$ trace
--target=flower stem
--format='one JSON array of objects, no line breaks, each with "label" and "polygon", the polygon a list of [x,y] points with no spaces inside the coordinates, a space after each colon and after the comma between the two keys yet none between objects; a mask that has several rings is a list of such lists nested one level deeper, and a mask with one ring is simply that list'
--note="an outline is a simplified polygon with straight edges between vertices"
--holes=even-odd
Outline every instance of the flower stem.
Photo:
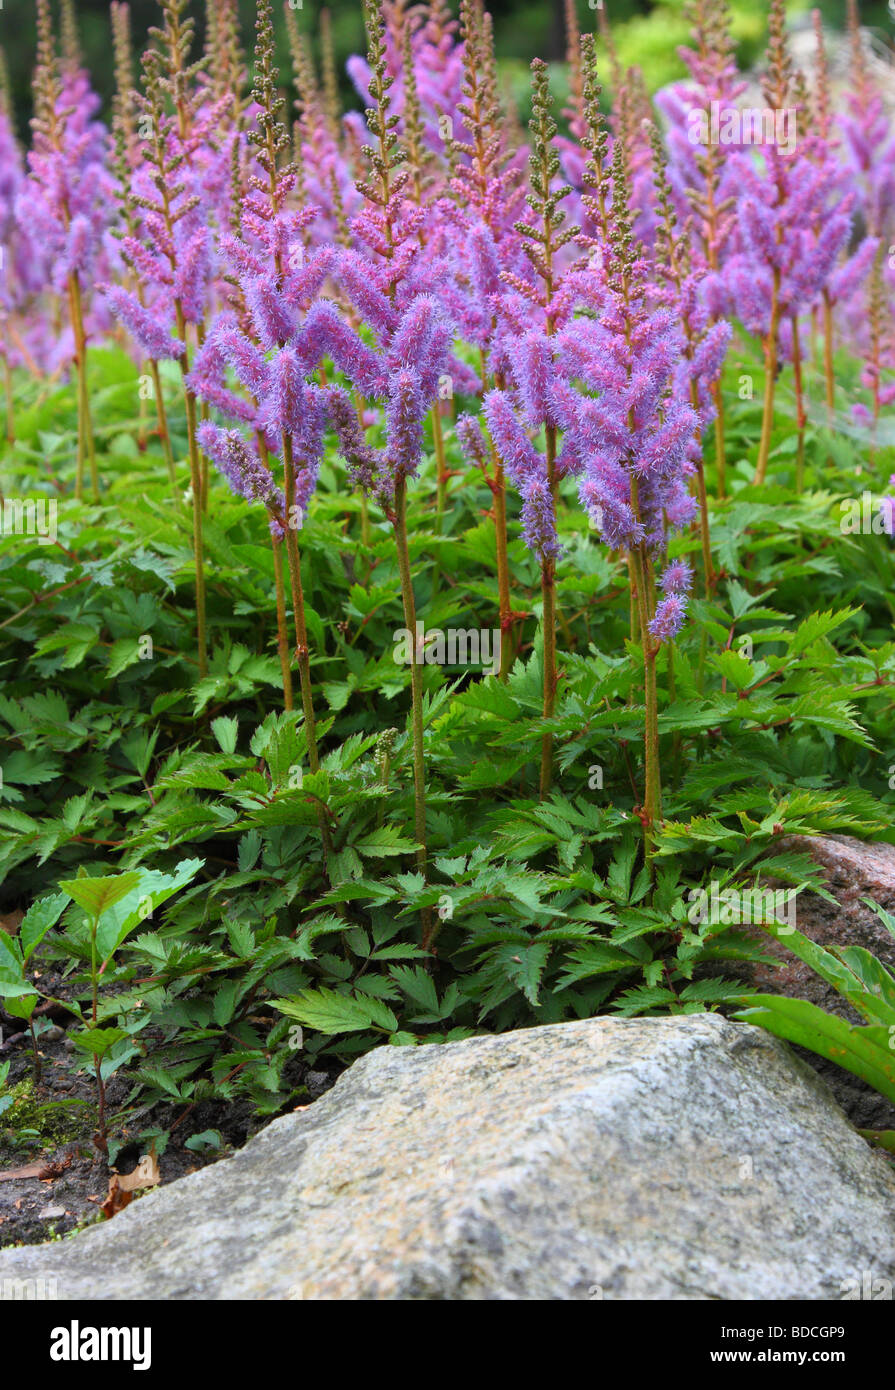
[{"label": "flower stem", "polygon": [[[447,499],[447,489],[449,476],[446,461],[440,404],[437,400],[430,410],[430,418],[437,469],[437,479],[435,533],[439,536],[443,534],[443,522]],[[440,582],[440,562],[436,559],[432,573],[432,597],[436,595]]]},{"label": "flower stem", "polygon": [[[557,683],[556,658],[556,619],[555,564],[552,560],[541,560],[543,651],[543,717],[547,719],[553,716]],[[545,433],[545,457],[547,476],[555,511],[557,506],[557,482],[555,468],[557,445],[557,433],[555,425],[547,425]],[[553,735],[546,731],[542,737],[540,784],[540,796],[543,800],[549,792],[552,779]]]},{"label": "flower stem", "polygon": [[274,566],[279,657],[281,666],[284,703],[285,710],[291,710],[294,705],[294,699],[289,652],[288,633],[286,616],[282,548],[282,544],[277,538],[271,536]]},{"label": "flower stem", "polygon": [[[94,1063],[98,1094],[98,1118],[97,1133],[94,1137],[94,1143],[100,1152],[107,1152],[105,1112],[105,1088],[101,1071],[101,1056],[94,1053]],[[98,1020],[98,978],[96,940],[99,919],[97,915],[92,924],[91,935],[91,971],[92,993],[92,1026],[96,1029]]]},{"label": "flower stem", "polygon": [[[296,476],[291,436],[283,433],[282,440],[287,524],[285,535],[286,552],[290,578],[301,696],[310,772],[317,773],[320,765],[313,700],[309,645],[301,571],[301,559],[296,528],[290,524],[295,515]],[[320,805],[318,809],[318,821],[327,876],[334,887],[331,863],[333,852],[333,842],[324,807]],[[335,911],[341,916],[344,908],[339,904]]]},{"label": "flower stem", "polygon": [[775,267],[773,274],[773,284],[770,328],[764,345],[765,367],[765,384],[761,438],[754,482],[758,486],[764,483],[768,464],[773,425],[774,406],[779,347],[778,340],[780,309],[780,292],[781,276],[779,268]]},{"label": "flower stem", "polygon": [[76,272],[69,276],[69,297],[71,322],[75,343],[75,356],[78,379],[78,452],[75,497],[80,501],[83,495],[85,458],[89,462],[94,502],[99,502],[99,483],[90,406],[89,389],[87,374],[87,346],[83,320],[83,310],[80,284]]},{"label": "flower stem", "polygon": [[[200,680],[207,675],[206,598],[205,594],[204,551],[202,515],[202,487],[200,454],[196,437],[197,425],[195,396],[183,380],[187,420],[189,459],[191,486],[197,622],[197,645],[199,674]],[[182,370],[185,378],[186,371],[184,354]]]},{"label": "flower stem", "polygon": [[825,393],[828,425],[832,426],[834,415],[835,393],[833,349],[834,338],[832,304],[829,291],[826,287],[823,292],[823,323],[824,345]]},{"label": "flower stem", "polygon": [[715,419],[714,423],[715,435],[716,462],[718,477],[718,496],[720,500],[724,500],[726,493],[725,425],[723,394],[721,383],[717,381],[712,388],[715,407]]},{"label": "flower stem", "polygon": [[8,444],[12,446],[15,442],[14,403],[12,377],[8,358],[4,353],[3,359],[4,367],[5,392],[7,411],[7,419],[6,436]]},{"label": "flower stem", "polygon": [[[556,616],[555,593],[555,566],[552,558],[542,561],[541,578],[543,609],[542,623],[543,633],[543,716],[545,720],[551,718],[554,710],[557,680],[556,665]],[[552,780],[553,735],[547,730],[542,735],[539,799],[544,800],[549,793]]]},{"label": "flower stem", "polygon": [[799,336],[797,315],[793,315],[791,319],[793,346],[793,361],[797,416],[797,447],[796,490],[798,494],[802,493],[804,484],[805,438],[806,417],[804,408],[801,346]]},{"label": "flower stem", "polygon": [[506,683],[513,658],[513,621],[511,604],[507,530],[506,493],[505,476],[495,449],[493,450],[494,476],[491,486],[494,502],[495,534],[501,646],[500,657],[500,680]]},{"label": "flower stem", "polygon": [[282,436],[287,523],[285,540],[287,559],[289,567],[301,692],[307,742],[309,767],[313,774],[319,770],[319,754],[312,691],[309,648],[301,572],[301,563],[297,532],[292,522],[295,515],[296,476],[291,437],[286,433]]},{"label": "flower stem", "polygon": [[443,518],[446,504],[448,477],[440,405],[437,400],[431,410],[430,416],[437,467],[437,495],[436,518],[436,534],[442,534]]},{"label": "flower stem", "polygon": [[702,550],[705,592],[706,598],[710,598],[717,582],[717,577],[714,570],[711,554],[709,519],[703,459],[700,455],[697,465],[696,474],[696,481],[699,505],[701,546]]},{"label": "flower stem", "polygon": [[[427,865],[424,741],[422,697],[422,673],[416,643],[416,615],[409,556],[406,515],[406,477],[402,474],[396,479],[394,528],[404,613],[405,626],[412,636],[413,656],[411,668],[412,733],[414,790],[414,821],[417,846],[417,867],[425,882],[428,876]],[[438,929],[430,910],[426,908],[422,911],[423,931],[423,947],[428,950]]]},{"label": "flower stem", "polygon": [[180,506],[180,497],[173,454],[168,427],[166,409],[162,393],[161,379],[158,364],[154,359],[149,359],[149,366],[153,384],[153,390],[155,398],[159,437],[161,441],[172,489],[173,500],[176,506]]},{"label": "flower stem", "polygon": [[630,552],[637,581],[638,607],[644,666],[645,731],[644,740],[645,770],[645,788],[643,808],[643,822],[646,853],[650,854],[654,827],[661,817],[661,779],[659,757],[658,712],[656,661],[658,646],[652,640],[649,632],[648,579],[651,563],[645,546],[637,546]]}]

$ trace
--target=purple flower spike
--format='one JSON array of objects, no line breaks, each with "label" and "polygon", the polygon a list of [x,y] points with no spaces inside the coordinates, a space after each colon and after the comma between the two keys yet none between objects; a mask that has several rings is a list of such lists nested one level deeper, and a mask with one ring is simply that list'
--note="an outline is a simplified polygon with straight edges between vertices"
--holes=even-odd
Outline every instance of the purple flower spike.
[{"label": "purple flower spike", "polygon": [[693,582],[693,571],[690,565],[683,561],[675,561],[667,566],[660,579],[659,583],[663,593],[682,597],[690,593]]},{"label": "purple flower spike", "polygon": [[215,464],[226,479],[234,493],[251,501],[257,500],[267,503],[278,502],[281,496],[270,473],[237,430],[224,430],[209,422],[203,422],[199,427],[197,435],[201,448]]},{"label": "purple flower spike", "polygon": [[102,286],[102,291],[112,311],[121,321],[147,354],[155,360],[180,357],[184,350],[184,344],[171,336],[171,324],[166,322],[161,313],[144,308],[132,295],[119,286]]},{"label": "purple flower spike", "polygon": [[657,605],[655,615],[649,625],[649,632],[660,642],[668,642],[673,641],[680,631],[683,625],[686,609],[685,601],[677,594],[673,593],[661,599]]}]

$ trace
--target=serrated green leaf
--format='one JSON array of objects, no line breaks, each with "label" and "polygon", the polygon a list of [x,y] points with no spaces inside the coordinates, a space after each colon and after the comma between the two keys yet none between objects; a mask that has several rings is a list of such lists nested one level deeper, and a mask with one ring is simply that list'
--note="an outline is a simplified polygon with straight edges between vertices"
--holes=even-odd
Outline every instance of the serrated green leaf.
[{"label": "serrated green leaf", "polygon": [[140,873],[131,871],[123,874],[92,878],[86,877],[70,880],[60,881],[60,888],[94,919],[121,901],[139,885]]}]

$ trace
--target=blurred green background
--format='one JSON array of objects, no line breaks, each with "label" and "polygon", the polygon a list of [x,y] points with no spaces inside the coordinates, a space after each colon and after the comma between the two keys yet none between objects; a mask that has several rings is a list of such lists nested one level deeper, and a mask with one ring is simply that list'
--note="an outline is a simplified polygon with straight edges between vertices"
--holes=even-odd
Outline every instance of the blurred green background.
[{"label": "blurred green background", "polygon": [[[681,75],[683,70],[675,50],[688,36],[682,17],[682,0],[606,0],[623,65],[639,64],[653,90]],[[527,64],[534,55],[561,62],[565,49],[563,0],[492,0],[498,51],[506,78],[526,116]],[[23,132],[30,113],[30,80],[34,62],[34,0],[0,0],[0,43],[6,52],[19,130]],[[83,48],[98,91],[107,103],[113,82],[108,0],[77,0]],[[768,6],[765,0],[733,0],[735,31],[740,43],[740,64],[746,67],[757,61],[763,47]],[[347,55],[364,50],[360,0],[328,0],[341,72]],[[862,19],[892,41],[895,25],[886,0],[863,0]],[[148,26],[158,21],[158,0],[130,0],[135,39],[142,47]],[[304,0],[296,18],[316,49],[319,41],[320,0]],[[840,27],[844,24],[845,0],[818,0],[827,24]],[[596,0],[576,0],[581,28],[596,27]],[[281,68],[289,72],[281,0],[274,0],[278,23]],[[244,21],[244,38],[250,42],[254,16],[254,0],[240,0]],[[203,37],[206,0],[194,0],[190,11],[195,15],[200,43]],[[808,3],[790,0],[789,10],[793,19],[813,7]],[[352,86],[342,72],[346,104],[358,105]],[[556,84],[557,95],[562,96],[561,78]]]}]

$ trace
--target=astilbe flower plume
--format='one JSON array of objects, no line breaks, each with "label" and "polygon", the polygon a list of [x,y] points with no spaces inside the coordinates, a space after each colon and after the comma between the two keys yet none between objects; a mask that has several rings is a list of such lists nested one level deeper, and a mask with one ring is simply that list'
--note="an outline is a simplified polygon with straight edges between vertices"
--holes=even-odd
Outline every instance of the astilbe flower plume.
[{"label": "astilbe flower plume", "polygon": [[725,305],[729,312],[736,312],[749,331],[767,336],[775,307],[781,322],[801,313],[819,299],[825,287],[831,284],[838,295],[852,277],[865,275],[877,245],[871,241],[856,252],[848,269],[836,266],[851,234],[853,197],[838,194],[836,174],[827,162],[817,162],[804,150],[791,160],[775,151],[765,172],[744,161],[741,170],[741,199],[738,212],[737,249],[728,260],[723,277]]},{"label": "astilbe flower plume", "polygon": [[[175,357],[180,366],[187,423],[196,597],[199,675],[207,673],[203,513],[207,505],[207,478],[199,448],[197,401],[189,379],[193,349],[201,343],[212,292],[214,249],[212,219],[196,186],[191,157],[215,123],[206,111],[207,128],[197,114],[208,93],[192,82],[204,63],[187,64],[195,25],[183,15],[187,0],[162,0],[163,26],[150,32],[159,44],[143,53],[143,90],[136,98],[144,138],[142,142],[143,159],[133,171],[132,186],[120,191],[128,206],[128,232],[122,239],[123,255],[138,283],[132,291],[121,285],[105,286],[108,302],[145,353],[156,361],[165,356]],[[119,138],[120,159],[127,160],[127,143]],[[228,93],[222,100],[226,107],[231,98]]]},{"label": "astilbe flower plume", "polygon": [[659,558],[664,551],[667,523],[680,528],[692,519],[696,507],[686,482],[695,470],[690,455],[699,420],[693,408],[671,390],[685,353],[681,330],[672,312],[648,309],[641,297],[609,290],[601,318],[601,333],[594,339],[587,361],[581,364],[579,377],[588,394],[581,396],[569,433],[578,457],[584,461],[579,496],[597,530],[612,550],[629,550],[643,546]]},{"label": "astilbe flower plume", "polygon": [[649,278],[650,267],[634,238],[626,196],[627,174],[623,144],[617,141],[614,152],[611,233],[599,289],[599,318],[583,331],[578,318],[560,333],[560,345],[583,391],[565,394],[570,413],[565,445],[581,465],[580,498],[597,529],[613,550],[630,550],[645,547],[654,558],[664,554],[667,525],[684,526],[695,512],[687,481],[694,471],[693,452],[701,419],[678,388],[687,354],[683,326],[676,314],[654,302],[663,298]]},{"label": "astilbe flower plume", "polygon": [[[673,84],[656,95],[655,105],[667,122],[668,177],[675,200],[678,220],[692,224],[692,261],[704,264],[710,273],[699,288],[699,299],[710,306],[710,322],[724,317],[725,307],[720,303],[712,304],[705,291],[715,282],[730,250],[735,225],[738,190],[738,163],[732,156],[741,145],[736,123],[740,99],[748,86],[737,71],[728,0],[686,0],[684,15],[691,27],[692,43],[678,51],[691,74],[688,82]],[[725,496],[726,476],[724,402],[719,382],[712,387],[718,495]],[[712,119],[714,112],[725,119],[725,144],[722,148],[713,138]]]},{"label": "astilbe flower plume", "polygon": [[[526,215],[515,223],[512,265],[508,266],[492,258],[488,267],[492,281],[489,298],[494,324],[489,343],[489,363],[497,384],[484,397],[484,412],[496,453],[522,500],[523,535],[529,547],[549,570],[561,550],[556,533],[555,502],[557,483],[566,474],[569,455],[559,455],[559,433],[566,423],[565,398],[560,389],[566,368],[556,340],[557,329],[569,320],[575,300],[566,293],[566,279],[559,259],[578,233],[577,227],[567,223],[564,205],[571,189],[558,181],[559,163],[545,63],[532,63],[533,115],[531,126],[534,148],[530,163],[530,186]],[[533,436],[542,429],[546,432],[544,452],[534,446]]]},{"label": "astilbe flower plume", "polygon": [[74,362],[78,376],[79,438],[76,496],[81,497],[85,465],[89,462],[94,497],[99,488],[87,374],[87,348],[90,331],[107,327],[106,319],[91,316],[92,290],[99,274],[115,267],[114,244],[108,234],[114,189],[107,164],[110,148],[108,133],[94,118],[99,103],[77,61],[77,53],[70,52],[62,69],[57,56],[48,0],[37,0],[38,64],[35,79],[35,111],[32,120],[33,143],[28,155],[29,174],[15,198],[15,218],[34,246],[41,247],[40,264],[53,292],[68,299],[69,331],[60,338],[54,355],[56,364]]},{"label": "astilbe flower plume", "polygon": [[[216,260],[214,214],[201,181],[199,151],[206,147],[218,119],[233,99],[226,93],[212,110],[205,104],[205,89],[189,90],[184,81],[183,58],[192,34],[191,21],[182,20],[183,0],[166,0],[162,47],[148,50],[143,58],[143,93],[134,93],[141,126],[150,135],[139,143],[139,156],[125,148],[125,159],[131,158],[130,183],[119,190],[130,214],[128,231],[122,240],[122,251],[138,282],[139,293],[118,285],[106,287],[106,295],[113,310],[149,357],[155,359],[178,358],[188,371],[188,325],[200,330],[210,313]],[[165,95],[171,98],[175,112],[165,110]]]},{"label": "astilbe flower plume", "polygon": [[[837,275],[847,279],[870,267],[874,246],[860,246],[847,266],[836,266],[851,234],[853,195],[841,193],[841,181],[822,134],[801,132],[790,149],[773,142],[762,147],[760,162],[735,155],[741,186],[734,246],[716,281],[719,308],[735,315],[764,341],[765,387],[762,428],[755,478],[757,484],[764,482],[770,453],[776,382],[787,325],[793,352],[798,354],[798,316],[822,299],[826,318],[828,407],[832,408],[832,338],[830,319]],[[773,112],[796,112],[797,121],[805,122],[805,94],[794,78],[786,44],[784,0],[772,0],[769,24],[768,70],[764,88],[765,99]]]},{"label": "astilbe flower plume", "polygon": [[295,12],[286,2],[284,8],[293,68],[297,117],[294,126],[294,154],[297,167],[296,194],[301,205],[315,208],[315,214],[305,233],[307,244],[314,247],[347,241],[347,220],[357,212],[360,200],[353,178],[343,123],[338,113],[331,109],[333,97],[320,89],[315,75],[313,61],[304,36],[299,30]]},{"label": "astilbe flower plume", "polygon": [[[692,30],[692,43],[678,50],[688,69],[690,79],[667,86],[656,94],[655,105],[667,123],[668,175],[680,220],[696,215],[694,230],[707,264],[716,271],[723,261],[734,222],[740,165],[730,156],[742,147],[736,124],[740,101],[749,84],[738,74],[727,0],[686,0],[683,13]],[[725,123],[723,146],[712,139],[712,113]]]},{"label": "astilbe flower plume", "polygon": [[50,367],[58,336],[52,332],[41,296],[46,287],[48,276],[42,249],[28,222],[18,220],[15,212],[17,200],[26,180],[23,156],[14,132],[11,107],[6,103],[5,68],[0,51],[0,202],[0,322],[0,356],[3,360],[6,392],[8,442],[14,441],[14,419],[12,370],[25,366],[35,374]]},{"label": "astilbe flower plume", "polygon": [[67,66],[58,70],[55,59],[49,58],[36,79],[49,100],[52,82],[54,95],[52,112],[47,107],[34,121],[34,142],[28,157],[29,177],[16,199],[16,217],[41,247],[41,260],[48,273],[49,285],[58,294],[65,293],[71,276],[77,274],[83,300],[85,329],[101,333],[109,322],[92,300],[91,289],[98,278],[118,270],[119,260],[111,235],[114,207],[114,184],[110,167],[111,145],[106,127],[94,118],[101,104],[85,71]]},{"label": "astilbe flower plume", "polygon": [[[486,13],[472,0],[460,0],[460,24],[462,63],[462,95],[452,120],[448,154],[450,169],[448,196],[439,201],[435,210],[444,232],[440,250],[449,272],[437,291],[463,339],[478,350],[482,394],[506,387],[498,344],[507,327],[502,309],[508,293],[502,272],[525,276],[529,268],[516,225],[523,207],[525,151],[514,147],[497,89],[492,33]],[[508,554],[506,481],[504,463],[492,437],[479,448],[472,442],[481,437],[478,425],[472,430],[462,421],[458,433],[466,456],[481,472],[492,494],[500,624],[502,637],[500,675],[505,680],[511,663],[514,624],[522,619],[512,608]],[[439,459],[438,516],[446,506],[448,487],[448,471]]]},{"label": "astilbe flower plume", "polygon": [[[445,152],[445,118],[452,129],[461,98],[463,75],[462,45],[456,39],[457,22],[452,19],[444,0],[430,0],[426,5],[411,5],[405,0],[385,0],[381,7],[384,63],[383,75],[390,85],[390,112],[397,117],[398,132],[406,141],[407,75],[405,44],[408,39],[422,122],[422,136],[429,151],[442,157]],[[369,53],[366,58],[354,54],[347,62],[347,71],[359,95],[368,109],[376,104],[376,86],[379,79]]]},{"label": "astilbe flower plume", "polygon": [[715,581],[711,552],[707,492],[703,462],[703,438],[710,423],[716,418],[720,379],[732,331],[729,322],[712,319],[701,293],[709,268],[698,245],[694,248],[688,235],[691,225],[689,218],[682,235],[677,233],[673,193],[668,177],[664,149],[657,129],[651,125],[649,134],[652,146],[658,223],[653,249],[653,265],[646,292],[649,302],[672,310],[683,333],[683,350],[673,374],[673,395],[679,400],[689,400],[698,424],[690,443],[688,458],[693,467],[698,503],[706,595],[711,594]]},{"label": "astilbe flower plume", "polygon": [[848,22],[851,52],[851,83],[844,95],[846,110],[839,115],[838,124],[844,138],[842,151],[846,168],[858,199],[858,206],[869,233],[875,236],[888,235],[895,227],[895,133],[887,116],[882,97],[870,74],[864,36],[861,27],[857,0],[848,0]]},{"label": "astilbe flower plume", "polygon": [[871,406],[859,402],[852,404],[852,415],[857,424],[869,427],[870,439],[869,463],[874,464],[881,414],[885,408],[895,403],[895,330],[893,326],[893,309],[895,305],[895,296],[887,284],[884,271],[886,248],[879,248],[870,277],[867,298],[867,317],[866,336],[862,351],[863,365],[861,373],[861,384],[870,394]]},{"label": "astilbe flower plume", "polygon": [[433,290],[433,266],[420,235],[425,213],[411,198],[411,178],[396,130],[397,118],[391,109],[391,78],[386,60],[385,26],[381,14],[369,3],[365,11],[370,41],[371,106],[366,115],[373,139],[366,149],[370,175],[357,183],[365,205],[352,221],[353,246],[337,250],[330,269],[331,277],[374,340],[372,348],[348,322],[337,323],[329,305],[323,303],[312,310],[307,338],[320,337],[320,355],[327,350],[359,394],[369,402],[378,402],[385,410],[386,446],[373,455],[366,447],[358,453],[358,438],[343,409],[338,412],[337,424],[344,456],[358,481],[378,497],[388,511],[393,511],[396,494],[417,473],[424,441],[423,422],[438,398],[440,381],[446,376],[454,387],[477,386],[477,379],[451,354],[452,326]]}]

